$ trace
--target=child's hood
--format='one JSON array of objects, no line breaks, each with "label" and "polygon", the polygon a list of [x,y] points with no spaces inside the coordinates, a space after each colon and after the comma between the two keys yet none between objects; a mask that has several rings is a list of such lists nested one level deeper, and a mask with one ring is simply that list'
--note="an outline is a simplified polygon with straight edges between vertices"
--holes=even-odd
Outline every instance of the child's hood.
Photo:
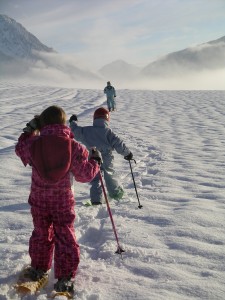
[{"label": "child's hood", "polygon": [[109,122],[102,118],[98,118],[98,119],[93,120],[93,126],[96,127],[105,127],[105,128],[109,127]]},{"label": "child's hood", "polygon": [[68,127],[63,125],[48,125],[42,129],[39,137],[32,143],[31,148],[31,155],[32,165],[37,171],[41,177],[49,182],[56,182],[65,176],[69,170],[71,165],[71,153],[72,141],[73,135]]}]

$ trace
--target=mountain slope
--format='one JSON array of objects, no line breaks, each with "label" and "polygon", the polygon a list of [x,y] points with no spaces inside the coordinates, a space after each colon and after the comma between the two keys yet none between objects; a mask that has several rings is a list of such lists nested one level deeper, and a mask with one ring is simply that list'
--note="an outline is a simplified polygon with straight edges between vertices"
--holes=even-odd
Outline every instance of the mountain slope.
[{"label": "mountain slope", "polygon": [[30,60],[34,60],[37,59],[36,52],[46,52],[48,53],[55,52],[53,49],[46,46],[39,41],[34,35],[30,33],[20,24],[11,18],[5,15],[0,15],[0,51],[5,55],[9,57],[18,59],[19,58]]},{"label": "mountain slope", "polygon": [[179,51],[171,53],[154,62],[149,64],[141,71],[141,75],[148,76],[169,76],[173,75],[182,74],[187,71],[193,71],[197,72],[205,70],[213,70],[218,69],[225,68],[225,36],[213,41]]},{"label": "mountain slope", "polygon": [[141,69],[131,64],[129,64],[122,60],[117,60],[113,62],[102,67],[99,71],[99,73],[107,79],[110,80],[116,80],[120,79],[125,80],[134,79],[139,72],[140,70]]},{"label": "mountain slope", "polygon": [[5,15],[0,15],[0,64],[1,70],[0,77],[6,78],[7,77],[19,79],[25,78],[26,79],[42,82],[49,80],[56,83],[60,81],[61,85],[63,78],[66,83],[76,81],[100,81],[100,77],[95,74],[85,70],[79,69],[70,58],[64,57],[51,48],[48,47],[39,41],[34,35],[30,33],[20,24],[11,18]]}]

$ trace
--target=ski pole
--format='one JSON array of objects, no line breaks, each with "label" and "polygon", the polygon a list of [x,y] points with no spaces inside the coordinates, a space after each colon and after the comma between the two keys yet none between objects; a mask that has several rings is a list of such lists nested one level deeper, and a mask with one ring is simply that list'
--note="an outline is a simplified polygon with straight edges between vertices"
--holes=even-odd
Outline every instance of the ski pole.
[{"label": "ski pole", "polygon": [[[138,207],[140,209],[143,207],[140,203],[139,197],[137,192],[136,183],[135,182],[133,173],[131,164],[131,160],[129,160],[130,167],[133,181],[135,190],[136,192],[136,194],[138,201],[139,204]],[[135,163],[136,165],[136,161],[133,159],[132,159]]]},{"label": "ski pole", "polygon": [[103,182],[103,180],[102,175],[100,170],[99,174],[101,185],[105,199],[107,207],[108,212],[110,217],[113,229],[117,243],[117,249],[115,253],[118,254],[120,254],[122,258],[122,254],[124,252],[125,252],[119,244],[119,240],[117,234],[115,226],[112,215],[109,203],[106,192]]}]

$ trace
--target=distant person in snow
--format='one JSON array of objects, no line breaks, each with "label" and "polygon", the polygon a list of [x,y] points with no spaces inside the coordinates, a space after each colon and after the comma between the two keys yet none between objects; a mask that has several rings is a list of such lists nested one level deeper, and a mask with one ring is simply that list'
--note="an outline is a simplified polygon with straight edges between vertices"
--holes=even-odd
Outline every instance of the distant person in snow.
[{"label": "distant person in snow", "polygon": [[111,84],[109,80],[107,83],[107,85],[104,89],[104,93],[106,94],[107,99],[107,103],[108,109],[110,112],[115,110],[116,109],[116,105],[115,101],[116,93],[115,89]]},{"label": "distant person in snow", "polygon": [[[72,115],[69,120],[71,129],[75,136],[77,140],[84,144],[88,149],[95,147],[100,151],[102,157],[102,161],[101,168],[105,181],[107,190],[110,197],[119,200],[123,197],[124,193],[123,186],[117,181],[115,173],[113,163],[114,161],[113,150],[116,150],[117,153],[123,155],[125,160],[131,160],[133,157],[133,155],[129,149],[125,144],[109,127],[109,111],[102,107],[97,109],[94,113],[93,120],[93,126],[86,126],[84,127],[78,126],[77,122],[78,120],[76,115]],[[91,181],[90,196],[91,204],[95,205],[102,204],[103,199],[103,195],[100,181],[99,174]]]},{"label": "distant person in snow", "polygon": [[66,115],[62,108],[55,106],[50,106],[28,123],[19,138],[15,148],[16,153],[20,158],[25,166],[29,164],[32,168],[32,178],[31,189],[28,202],[31,206],[31,212],[33,219],[34,228],[29,243],[29,252],[31,259],[31,265],[27,270],[26,276],[33,281],[38,281],[47,275],[51,267],[54,252],[54,266],[55,278],[58,279],[54,287],[57,292],[68,292],[73,293],[73,283],[79,262],[80,253],[79,246],[76,241],[74,226],[75,215],[74,206],[75,202],[71,187],[71,174],[78,182],[89,182],[96,176],[99,171],[98,155],[94,152],[88,160],[89,154],[87,149],[75,140],[70,128],[65,125],[66,121]]}]

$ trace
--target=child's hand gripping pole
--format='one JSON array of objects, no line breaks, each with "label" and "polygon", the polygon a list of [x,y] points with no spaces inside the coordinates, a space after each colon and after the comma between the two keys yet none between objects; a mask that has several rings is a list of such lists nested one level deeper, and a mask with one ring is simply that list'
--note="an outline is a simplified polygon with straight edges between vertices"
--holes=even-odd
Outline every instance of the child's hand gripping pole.
[{"label": "child's hand gripping pole", "polygon": [[102,163],[102,158],[101,153],[95,148],[97,147],[93,147],[92,149],[91,147],[91,152],[90,159],[93,159],[97,161],[100,166]]}]

